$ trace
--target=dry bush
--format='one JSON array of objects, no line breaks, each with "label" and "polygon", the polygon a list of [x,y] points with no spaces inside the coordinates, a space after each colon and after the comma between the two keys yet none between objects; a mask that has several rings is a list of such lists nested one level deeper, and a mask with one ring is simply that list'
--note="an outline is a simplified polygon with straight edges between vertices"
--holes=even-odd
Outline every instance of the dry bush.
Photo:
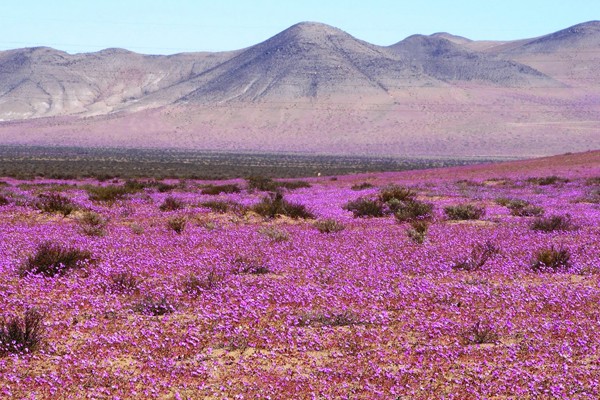
[{"label": "dry bush", "polygon": [[360,198],[353,201],[349,201],[343,208],[348,211],[352,212],[355,218],[363,218],[382,217],[385,215],[384,208],[384,204],[380,201],[367,198]]},{"label": "dry bush", "polygon": [[36,204],[37,208],[44,212],[53,213],[57,213],[67,217],[70,214],[78,208],[70,199],[58,193],[39,194],[38,201]]},{"label": "dry bush", "polygon": [[168,196],[158,208],[162,211],[173,211],[181,209],[185,207],[185,206],[184,202],[171,196]]},{"label": "dry bush", "polygon": [[547,233],[557,231],[566,231],[575,230],[578,228],[571,220],[570,215],[552,215],[552,216],[536,218],[531,224],[530,229]]},{"label": "dry bush", "polygon": [[28,309],[22,318],[14,317],[7,319],[3,318],[0,322],[0,358],[9,354],[17,354],[30,353],[38,349],[42,343],[44,336],[45,330],[43,322],[45,316],[40,312],[35,309]]},{"label": "dry bush", "polygon": [[300,218],[305,219],[310,219],[314,218],[313,214],[308,211],[304,205],[293,203],[286,201],[280,193],[276,193],[275,195],[263,198],[261,202],[251,207],[251,210],[264,217],[271,218],[281,215],[296,219]]},{"label": "dry bush", "polygon": [[426,241],[427,234],[429,227],[429,223],[425,221],[412,221],[410,224],[411,228],[406,231],[408,237],[414,242],[418,244],[422,244]]},{"label": "dry bush", "polygon": [[485,215],[485,210],[483,207],[472,204],[461,204],[457,205],[451,206],[447,206],[443,209],[446,215],[450,220],[474,220],[479,219]]},{"label": "dry bush", "polygon": [[320,233],[332,233],[339,232],[345,229],[345,225],[342,223],[334,219],[325,219],[323,220],[319,220],[314,223],[314,225]]},{"label": "dry bush", "polygon": [[553,245],[549,248],[545,248],[538,250],[535,254],[531,264],[531,269],[536,272],[555,272],[566,271],[571,267],[570,258],[570,252],[565,248],[556,248]]},{"label": "dry bush", "polygon": [[484,243],[477,243],[472,249],[469,256],[453,263],[452,269],[466,271],[476,271],[482,268],[489,259],[500,252],[499,247],[489,240]]},{"label": "dry bush", "polygon": [[69,270],[82,267],[86,261],[90,261],[92,258],[91,252],[73,248],[65,248],[58,244],[47,241],[39,245],[34,254],[29,256],[19,269],[20,276],[24,276],[29,274],[40,275],[50,277],[63,275]]}]

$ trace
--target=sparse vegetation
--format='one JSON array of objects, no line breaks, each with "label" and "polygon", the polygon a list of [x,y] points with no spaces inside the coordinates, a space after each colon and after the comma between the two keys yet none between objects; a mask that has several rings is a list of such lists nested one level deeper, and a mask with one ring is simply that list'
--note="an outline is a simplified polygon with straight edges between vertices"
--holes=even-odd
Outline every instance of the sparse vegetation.
[{"label": "sparse vegetation", "polygon": [[121,292],[131,292],[137,290],[140,283],[140,279],[130,271],[120,271],[122,272],[117,272],[110,275],[110,287],[114,290]]},{"label": "sparse vegetation", "polygon": [[208,208],[212,211],[218,213],[223,213],[232,212],[238,214],[242,214],[246,212],[247,208],[240,204],[232,201],[226,200],[214,200],[210,201],[201,202],[200,205],[202,207]]}]

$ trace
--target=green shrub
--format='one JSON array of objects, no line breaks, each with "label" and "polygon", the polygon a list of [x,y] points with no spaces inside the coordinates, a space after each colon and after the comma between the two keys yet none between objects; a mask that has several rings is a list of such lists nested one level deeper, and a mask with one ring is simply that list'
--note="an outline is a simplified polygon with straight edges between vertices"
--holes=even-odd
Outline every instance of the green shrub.
[{"label": "green shrub", "polygon": [[308,211],[304,205],[287,202],[280,193],[276,193],[275,195],[263,198],[261,202],[253,206],[251,210],[264,217],[271,218],[281,215],[296,219],[301,218],[306,219],[310,219],[314,218],[313,214]]},{"label": "green shrub", "polygon": [[314,225],[320,233],[332,233],[339,232],[345,229],[345,225],[334,219],[326,219],[322,220],[319,220],[314,223]]},{"label": "green shrub", "polygon": [[485,208],[472,204],[461,204],[453,206],[448,206],[443,209],[448,219],[453,220],[473,220],[480,219],[485,213]]},{"label": "green shrub", "polygon": [[237,184],[225,184],[223,185],[209,185],[205,187],[201,190],[201,194],[210,195],[217,195],[223,193],[239,193],[241,190]]},{"label": "green shrub", "polygon": [[14,317],[7,319],[3,318],[0,322],[0,358],[10,354],[28,354],[37,350],[43,341],[45,329],[43,323],[44,315],[35,309],[28,309],[22,318]]},{"label": "green shrub", "polygon": [[578,227],[573,223],[572,223],[570,215],[552,215],[552,216],[536,218],[531,224],[531,229],[534,230],[548,233],[555,231],[565,231],[576,230]]},{"label": "green shrub", "polygon": [[37,204],[37,208],[44,212],[53,213],[57,213],[62,215],[67,216],[77,209],[77,206],[68,198],[57,193],[51,193],[47,194],[43,194],[39,195]]},{"label": "green shrub", "polygon": [[401,202],[397,205],[395,205],[394,215],[397,221],[400,222],[428,219],[432,218],[433,214],[433,204],[419,201],[417,200],[412,200],[410,201]]},{"label": "green shrub", "polygon": [[69,270],[78,268],[84,265],[84,262],[92,260],[92,256],[90,252],[73,248],[65,248],[58,244],[50,242],[44,242],[37,247],[35,254],[29,256],[23,265],[22,264],[19,270],[21,277],[29,274],[40,275],[51,277],[64,274]]},{"label": "green shrub", "polygon": [[352,212],[355,218],[384,217],[384,204],[380,201],[367,198],[360,198],[349,202],[343,206],[344,209]]},{"label": "green shrub", "polygon": [[535,254],[531,265],[531,269],[536,272],[558,272],[563,270],[567,270],[571,267],[570,260],[570,252],[564,248],[558,248],[553,247],[538,250]]}]

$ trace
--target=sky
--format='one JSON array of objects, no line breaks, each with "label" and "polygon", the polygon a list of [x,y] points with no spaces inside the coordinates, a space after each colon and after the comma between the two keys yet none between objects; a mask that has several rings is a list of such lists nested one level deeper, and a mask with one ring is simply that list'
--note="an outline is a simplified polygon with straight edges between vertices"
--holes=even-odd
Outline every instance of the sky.
[{"label": "sky", "polygon": [[106,48],[117,47],[146,54],[171,54],[180,52],[237,50],[261,42],[298,22],[315,21],[335,26],[360,39],[379,45],[391,45],[413,34],[429,34],[437,32],[446,32],[478,40],[509,40],[540,36],[583,22],[600,19],[600,0],[480,0],[476,1],[410,0],[345,0],[341,1],[315,0],[122,0],[3,0],[0,5],[0,50],[38,46],[47,46],[72,53],[96,51]]}]

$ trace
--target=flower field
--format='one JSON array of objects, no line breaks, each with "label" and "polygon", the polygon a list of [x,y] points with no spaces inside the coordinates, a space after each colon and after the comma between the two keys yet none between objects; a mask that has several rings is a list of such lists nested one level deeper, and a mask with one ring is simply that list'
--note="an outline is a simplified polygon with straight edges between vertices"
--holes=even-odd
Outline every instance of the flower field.
[{"label": "flower field", "polygon": [[600,398],[600,163],[597,156],[580,165],[492,166],[316,178],[284,184],[265,179],[218,182],[187,181],[1,180],[0,193],[0,398],[188,399],[285,399],[399,399],[556,398],[581,399]]}]

